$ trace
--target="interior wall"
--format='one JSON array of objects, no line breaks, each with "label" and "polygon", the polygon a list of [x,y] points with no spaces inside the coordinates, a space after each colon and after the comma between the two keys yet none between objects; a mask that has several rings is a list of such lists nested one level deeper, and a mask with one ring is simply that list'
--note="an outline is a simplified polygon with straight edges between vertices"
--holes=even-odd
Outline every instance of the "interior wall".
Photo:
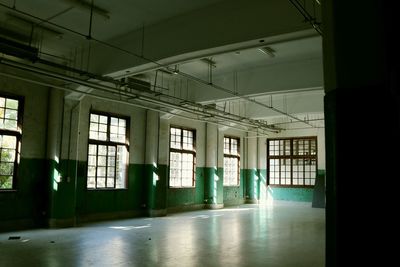
[{"label": "interior wall", "polygon": [[[311,202],[313,197],[313,193],[314,189],[310,187],[286,187],[268,186],[266,182],[262,183],[260,188],[262,197],[261,199],[264,203],[273,200],[283,200],[296,201]],[[317,176],[325,175],[325,130],[322,128],[309,128],[311,129],[291,130],[283,131],[279,133],[275,134],[271,134],[267,137],[262,138],[265,145],[265,150],[266,146],[267,138],[275,138],[298,137],[313,136],[317,136],[318,155],[317,164]],[[266,164],[266,149],[264,154],[263,155],[265,164]],[[265,175],[267,175],[267,169],[265,169]]]},{"label": "interior wall", "polygon": [[[63,114],[63,127],[61,159],[61,175],[64,177],[53,200],[55,207],[53,217],[59,220],[69,219],[74,216],[79,221],[98,219],[113,216],[123,217],[137,215],[142,213],[145,202],[145,191],[143,190],[145,182],[145,178],[143,174],[144,169],[145,133],[145,110],[120,103],[105,101],[89,97],[85,97],[80,101],[66,99]],[[128,117],[130,120],[128,182],[126,189],[109,190],[91,190],[86,188],[87,172],[87,162],[89,127],[89,115],[91,111],[103,112]]]},{"label": "interior wall", "polygon": [[[0,94],[8,94],[23,97],[23,120],[22,131],[21,154],[19,165],[18,164],[16,190],[12,190],[0,191],[0,231],[9,228],[29,227],[42,225],[43,219],[46,215],[48,199],[48,190],[46,162],[47,109],[48,88],[1,76],[0,79]],[[8,74],[13,71],[7,70]]]},{"label": "interior wall", "polygon": [[[169,126],[179,126],[185,128],[196,130],[196,161],[195,188],[170,188],[167,183],[167,206],[170,211],[193,209],[202,207],[204,203],[204,196],[205,176],[204,171],[205,167],[206,153],[205,149],[206,143],[206,127],[205,123],[196,121],[189,120],[177,117],[172,117],[168,122]],[[169,141],[167,142],[163,142],[165,145],[162,150],[168,151],[168,159],[169,157]],[[168,160],[168,173],[169,171],[169,158]]]},{"label": "interior wall", "polygon": [[224,136],[227,136],[239,138],[240,142],[240,170],[239,177],[240,181],[238,186],[223,186],[223,200],[224,206],[237,205],[243,204],[245,199],[246,190],[245,189],[245,175],[244,177],[245,169],[245,164],[244,164],[246,156],[244,152],[244,137],[246,134],[245,132],[233,129],[234,128],[224,129],[227,127],[223,127],[219,129],[218,147],[218,151],[221,151],[218,154],[218,168],[221,173],[221,179],[223,179],[224,165]]}]

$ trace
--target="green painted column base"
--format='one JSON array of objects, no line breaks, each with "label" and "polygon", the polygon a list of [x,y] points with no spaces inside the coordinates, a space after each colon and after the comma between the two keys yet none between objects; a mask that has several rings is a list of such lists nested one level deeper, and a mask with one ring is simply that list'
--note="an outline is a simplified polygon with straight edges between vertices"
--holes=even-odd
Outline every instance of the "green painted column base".
[{"label": "green painted column base", "polygon": [[151,209],[146,212],[148,212],[148,216],[151,217],[162,217],[167,215],[167,209]]},{"label": "green painted column base", "polygon": [[49,219],[48,224],[49,228],[59,228],[72,227],[76,226],[76,219],[74,218],[55,219],[50,218],[52,219]]},{"label": "green painted column base", "polygon": [[246,199],[245,202],[247,204],[259,204],[259,200],[257,199]]},{"label": "green painted column base", "polygon": [[224,204],[205,204],[204,207],[206,209],[220,209],[224,208]]}]

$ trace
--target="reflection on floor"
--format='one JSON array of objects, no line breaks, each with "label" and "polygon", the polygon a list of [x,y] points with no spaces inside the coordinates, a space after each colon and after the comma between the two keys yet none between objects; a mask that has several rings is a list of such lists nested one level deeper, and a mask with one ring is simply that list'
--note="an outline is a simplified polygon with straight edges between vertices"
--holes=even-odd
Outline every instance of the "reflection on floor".
[{"label": "reflection on floor", "polygon": [[140,218],[87,224],[80,227],[61,229],[34,230],[5,233],[0,233],[0,266],[140,266],[288,266],[303,267],[324,266],[325,234],[325,209],[311,208],[311,203],[275,201],[266,205],[245,205],[217,210],[204,210],[174,214],[158,218]]}]

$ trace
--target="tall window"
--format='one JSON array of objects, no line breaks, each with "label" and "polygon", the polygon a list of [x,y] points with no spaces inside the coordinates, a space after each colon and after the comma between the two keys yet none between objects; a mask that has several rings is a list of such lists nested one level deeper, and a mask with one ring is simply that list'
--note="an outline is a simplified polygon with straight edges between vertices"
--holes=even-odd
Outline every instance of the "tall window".
[{"label": "tall window", "polygon": [[224,186],[235,186],[239,185],[240,161],[239,142],[239,138],[228,137],[224,137],[224,169],[223,182]]},{"label": "tall window", "polygon": [[87,188],[92,189],[116,189],[126,188],[127,172],[127,166],[129,158],[129,146],[128,135],[129,123],[128,119],[104,114],[91,113],[90,118],[88,156]]},{"label": "tall window", "polygon": [[174,127],[170,127],[170,162],[169,185],[171,187],[195,187],[195,162],[196,158],[195,135],[195,131],[193,130],[186,129]]},{"label": "tall window", "polygon": [[20,156],[20,144],[22,133],[22,101],[16,98],[10,97],[4,97],[0,96],[0,190],[15,189],[16,185],[16,171]]},{"label": "tall window", "polygon": [[268,145],[267,149],[268,157],[268,168],[269,184],[274,185],[306,186],[314,186],[317,172],[317,137],[300,137],[298,138],[274,139],[268,139]]}]

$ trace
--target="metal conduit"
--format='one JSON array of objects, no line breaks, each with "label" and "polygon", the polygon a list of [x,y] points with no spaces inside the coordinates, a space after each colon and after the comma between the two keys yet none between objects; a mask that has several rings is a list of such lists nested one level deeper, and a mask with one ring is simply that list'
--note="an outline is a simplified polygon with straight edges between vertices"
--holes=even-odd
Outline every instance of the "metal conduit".
[{"label": "metal conduit", "polygon": [[240,128],[230,125],[225,124],[219,121],[217,122],[206,120],[206,119],[190,117],[164,110],[150,107],[142,105],[135,103],[129,102],[129,100],[121,100],[110,98],[104,96],[98,95],[88,92],[84,92],[77,90],[65,87],[55,85],[43,82],[38,81],[28,78],[24,78],[17,75],[6,73],[0,72],[0,76],[8,77],[39,85],[44,86],[50,86],[50,87],[70,92],[75,92],[84,94],[94,98],[125,104],[133,106],[158,112],[162,112],[186,119],[194,121],[205,122],[221,126],[225,126],[227,127],[234,128],[237,130],[247,132],[252,132],[256,133],[257,131],[250,129],[244,129]]},{"label": "metal conduit", "polygon": [[[269,109],[291,118],[309,125],[309,126],[313,127],[314,126],[294,116],[282,111],[264,104],[248,97],[244,96],[232,91],[217,85],[211,84],[198,78],[188,74],[180,72],[177,72],[178,74],[196,81],[231,94],[235,96]],[[22,11],[15,8],[10,7],[4,4],[0,3],[0,6],[32,18],[36,20],[40,21],[40,23],[46,23],[59,28],[88,39],[87,35],[81,33],[68,28],[38,17],[28,13]],[[165,65],[153,60],[127,50],[97,39],[90,36],[90,40],[92,40],[98,43],[131,55],[144,60],[148,62],[152,63],[158,66],[158,68],[167,68],[168,70],[168,65]],[[76,72],[82,74],[82,72],[90,77],[109,82],[110,80],[107,78],[99,76],[78,70],[67,67],[69,71]],[[265,124],[260,127],[265,127],[270,129],[272,128]],[[48,63],[41,60],[44,65]],[[115,83],[119,81],[114,80]],[[233,113],[229,115],[234,115]],[[274,131],[277,129],[272,129]]]},{"label": "metal conduit", "polygon": [[[216,109],[210,110],[194,102],[192,107],[190,107],[191,102],[186,101],[185,103],[190,105],[186,107],[170,103],[165,101],[134,93],[125,91],[105,85],[90,82],[81,80],[80,79],[38,68],[15,62],[2,58],[1,57],[0,63],[7,66],[42,75],[54,79],[81,85],[118,96],[119,97],[125,97],[129,99],[133,99],[144,102],[158,105],[164,107],[175,109],[197,115],[209,117],[209,118],[220,119],[244,126],[249,127],[256,127],[264,130],[277,132],[277,128],[273,128],[262,122],[247,118],[241,117],[235,119],[236,115],[220,111]],[[88,93],[77,90],[73,90],[73,91],[85,94],[89,94]],[[141,106],[147,108],[149,107]],[[170,114],[177,115],[172,113]]]}]

